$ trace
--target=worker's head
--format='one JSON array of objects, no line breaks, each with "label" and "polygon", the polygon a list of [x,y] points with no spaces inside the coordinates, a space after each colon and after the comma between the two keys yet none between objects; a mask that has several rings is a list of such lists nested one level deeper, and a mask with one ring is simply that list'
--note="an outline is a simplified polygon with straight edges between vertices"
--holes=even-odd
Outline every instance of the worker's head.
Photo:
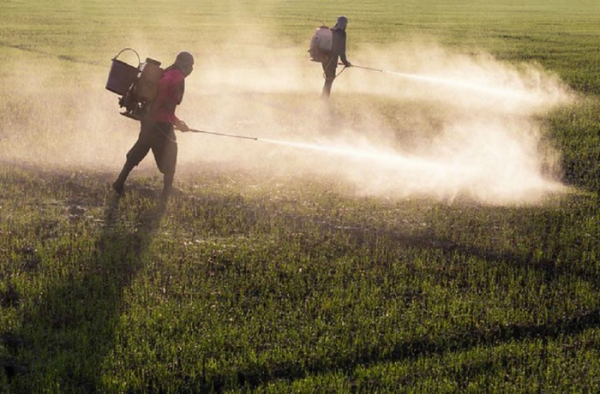
[{"label": "worker's head", "polygon": [[187,76],[191,73],[193,69],[194,59],[192,55],[188,52],[183,51],[178,54],[175,61],[175,66],[180,70],[181,70],[184,75]]},{"label": "worker's head", "polygon": [[348,22],[348,19],[344,16],[339,16],[336,24],[333,28],[335,30],[345,30],[347,26]]}]

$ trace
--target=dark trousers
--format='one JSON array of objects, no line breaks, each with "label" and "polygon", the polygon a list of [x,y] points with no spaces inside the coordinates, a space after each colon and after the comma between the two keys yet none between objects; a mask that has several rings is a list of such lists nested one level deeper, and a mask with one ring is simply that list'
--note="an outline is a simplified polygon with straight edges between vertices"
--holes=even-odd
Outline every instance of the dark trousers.
[{"label": "dark trousers", "polygon": [[325,79],[324,85],[322,91],[322,97],[327,99],[330,95],[333,82],[336,77],[336,73],[337,65],[333,59],[330,59],[322,63],[323,71],[324,71]]},{"label": "dark trousers", "polygon": [[138,165],[146,156],[151,149],[159,171],[164,174],[164,187],[172,187],[176,167],[178,148],[172,123],[156,122],[142,120],[140,133],[137,141],[127,154],[127,160],[126,167],[132,168]]}]

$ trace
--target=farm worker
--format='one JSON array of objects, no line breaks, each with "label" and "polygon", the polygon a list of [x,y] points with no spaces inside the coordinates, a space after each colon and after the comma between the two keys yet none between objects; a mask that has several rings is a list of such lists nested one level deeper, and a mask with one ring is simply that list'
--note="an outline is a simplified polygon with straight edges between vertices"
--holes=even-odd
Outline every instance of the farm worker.
[{"label": "farm worker", "polygon": [[141,128],[138,139],[126,156],[126,161],[121,172],[112,186],[118,195],[122,195],[124,191],[124,184],[131,170],[143,160],[151,149],[158,168],[163,175],[163,185],[162,198],[165,202],[172,190],[176,165],[178,148],[174,128],[183,132],[190,131],[185,122],[177,118],[175,114],[175,108],[181,103],[184,94],[185,78],[190,75],[193,69],[194,59],[189,52],[180,52],[176,57],[174,64],[166,68],[158,83],[156,98],[151,104],[148,112],[141,121]]},{"label": "farm worker", "polygon": [[343,63],[345,67],[350,67],[351,63],[346,59],[346,28],[349,20],[344,16],[338,17],[336,25],[331,28],[332,32],[332,49],[330,53],[322,63],[325,77],[325,81],[321,96],[324,100],[329,98],[333,82],[336,77],[336,71],[339,59]]}]

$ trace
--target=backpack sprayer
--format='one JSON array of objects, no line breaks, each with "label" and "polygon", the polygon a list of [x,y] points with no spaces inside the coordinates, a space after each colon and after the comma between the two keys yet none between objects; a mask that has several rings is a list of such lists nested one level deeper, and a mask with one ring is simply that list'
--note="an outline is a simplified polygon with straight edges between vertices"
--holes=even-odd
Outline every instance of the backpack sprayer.
[{"label": "backpack sprayer", "polygon": [[[146,113],[150,105],[155,98],[157,93],[157,84],[165,71],[160,67],[161,63],[148,57],[143,64],[140,60],[139,54],[131,48],[125,48],[118,53],[112,60],[112,64],[106,85],[106,89],[121,96],[119,99],[119,105],[126,110],[121,115],[137,120],[141,120]],[[138,62],[137,68],[118,59],[118,58],[124,51],[132,51],[137,56]],[[231,134],[214,132],[194,129],[189,129],[190,132],[201,133],[236,138],[254,140],[259,140],[258,138]]]},{"label": "backpack sprayer", "polygon": [[[333,31],[327,26],[323,24],[315,30],[309,44],[309,48],[308,52],[310,56],[311,61],[319,62],[324,64],[331,61],[331,54],[333,47]],[[345,67],[335,76],[337,77],[344,71]],[[325,73],[322,77],[326,78]]]},{"label": "backpack sprayer", "polygon": [[[156,96],[158,82],[164,71],[160,66],[160,62],[148,57],[143,64],[140,60],[139,54],[131,48],[125,48],[118,53],[112,60],[112,64],[106,85],[106,89],[121,96],[119,99],[119,106],[126,109],[121,115],[137,120],[141,120],[148,110],[149,106]],[[136,54],[139,64],[135,67],[117,59],[125,51],[131,51]]]},{"label": "backpack sprayer", "polygon": [[321,62],[327,61],[331,52],[332,48],[333,34],[329,27],[323,24],[318,28],[315,31],[310,41],[309,47],[310,61]]}]

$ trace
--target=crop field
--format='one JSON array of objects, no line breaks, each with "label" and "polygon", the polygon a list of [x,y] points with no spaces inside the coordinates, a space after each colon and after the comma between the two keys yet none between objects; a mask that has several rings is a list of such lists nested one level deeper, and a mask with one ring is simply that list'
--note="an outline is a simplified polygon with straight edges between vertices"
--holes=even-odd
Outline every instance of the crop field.
[{"label": "crop field", "polygon": [[[500,392],[600,392],[600,50],[600,6],[596,0],[471,0],[225,1],[3,0],[0,4],[0,115],[0,393],[129,393]],[[111,188],[139,131],[139,123],[119,114],[118,95],[104,89],[114,57],[135,66],[151,57],[167,67],[183,49],[197,59],[177,115],[202,133],[178,133],[177,190],[166,203],[159,198],[163,180],[151,154],[132,172],[120,199]],[[353,67],[339,68],[328,103],[320,98],[323,79],[321,64],[310,61],[307,51],[311,35],[322,24],[332,27],[340,14],[349,17],[347,55]]]}]

